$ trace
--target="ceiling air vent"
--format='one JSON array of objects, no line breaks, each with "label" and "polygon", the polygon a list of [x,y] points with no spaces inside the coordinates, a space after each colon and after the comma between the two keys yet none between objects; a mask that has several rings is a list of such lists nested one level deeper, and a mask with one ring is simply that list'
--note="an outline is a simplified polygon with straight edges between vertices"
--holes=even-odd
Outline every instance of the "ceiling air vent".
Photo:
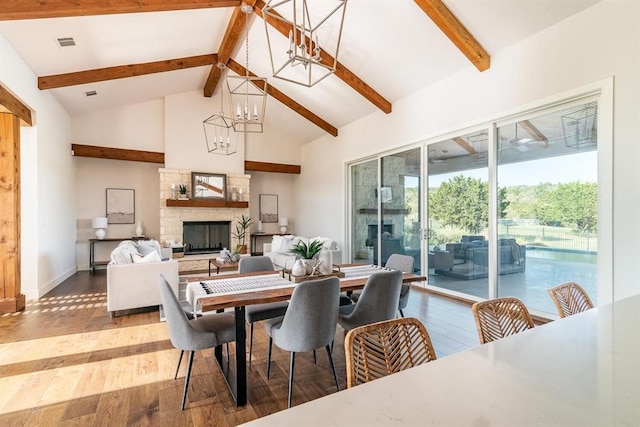
[{"label": "ceiling air vent", "polygon": [[89,97],[91,96],[95,96],[97,95],[97,91],[93,90],[85,92],[85,96]]},{"label": "ceiling air vent", "polygon": [[75,40],[71,37],[66,37],[62,38],[58,38],[56,39],[58,44],[61,48],[65,47],[69,47],[76,46]]}]

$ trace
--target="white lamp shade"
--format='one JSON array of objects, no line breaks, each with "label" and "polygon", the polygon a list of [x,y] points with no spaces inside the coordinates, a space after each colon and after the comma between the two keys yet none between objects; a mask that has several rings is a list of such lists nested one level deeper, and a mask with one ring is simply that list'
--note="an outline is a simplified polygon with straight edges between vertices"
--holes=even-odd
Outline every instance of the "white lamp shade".
[{"label": "white lamp shade", "polygon": [[92,228],[95,229],[103,229],[108,227],[108,221],[106,217],[97,217],[92,219]]},{"label": "white lamp shade", "polygon": [[97,217],[92,219],[92,229],[96,229],[95,234],[98,239],[102,239],[105,237],[105,233],[104,229],[108,227],[108,221],[106,217]]},{"label": "white lamp shade", "polygon": [[280,219],[279,217],[279,224],[281,233],[284,234],[287,232],[288,220],[288,218],[281,217]]}]

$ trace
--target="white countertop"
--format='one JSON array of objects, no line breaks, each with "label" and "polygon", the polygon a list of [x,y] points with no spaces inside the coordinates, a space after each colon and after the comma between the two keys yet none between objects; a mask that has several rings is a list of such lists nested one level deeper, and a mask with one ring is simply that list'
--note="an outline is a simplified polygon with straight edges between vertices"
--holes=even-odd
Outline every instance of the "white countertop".
[{"label": "white countertop", "polygon": [[514,336],[446,357],[400,373],[327,396],[250,422],[246,426],[386,426],[409,425],[432,426],[640,426],[640,295],[525,331]]}]

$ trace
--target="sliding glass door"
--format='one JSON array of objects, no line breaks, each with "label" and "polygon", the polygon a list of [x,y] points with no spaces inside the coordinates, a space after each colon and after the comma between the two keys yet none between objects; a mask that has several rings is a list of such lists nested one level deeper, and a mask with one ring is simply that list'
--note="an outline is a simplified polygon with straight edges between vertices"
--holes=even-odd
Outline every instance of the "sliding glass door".
[{"label": "sliding glass door", "polygon": [[379,195],[382,208],[380,217],[383,227],[374,238],[374,263],[384,266],[391,254],[411,255],[414,259],[414,271],[421,271],[421,217],[420,204],[421,148],[414,149],[381,157],[381,186]]},{"label": "sliding glass door", "polygon": [[351,247],[350,261],[360,263],[374,263],[374,257],[373,242],[377,235],[378,213],[377,188],[378,182],[378,160],[374,159],[350,166],[351,216]]},{"label": "sliding glass door", "polygon": [[548,288],[569,281],[577,282],[586,289],[592,300],[597,301],[597,229],[598,225],[597,204],[597,103],[591,102],[558,109],[498,127],[497,178],[500,200],[497,216],[497,260],[498,296],[515,296],[523,300],[530,309],[553,313],[555,308],[547,293]]},{"label": "sliding glass door", "polygon": [[[555,314],[555,309],[547,293],[548,288],[569,281],[577,282],[584,287],[594,302],[598,302],[598,114],[598,95],[592,95],[489,123],[404,151],[385,155],[350,166],[351,182],[351,260],[385,265],[390,255],[396,253],[411,255],[415,260],[416,271],[428,276],[428,285],[458,296],[482,299],[516,295],[534,312]],[[606,216],[601,223],[608,224]]]},{"label": "sliding glass door", "polygon": [[351,261],[356,262],[366,262],[384,266],[392,253],[405,254],[414,257],[414,271],[421,271],[421,237],[422,233],[421,218],[421,149],[417,148],[356,164],[350,166],[351,218]]},{"label": "sliding glass door", "polygon": [[483,298],[488,298],[488,281],[489,267],[488,263],[489,239],[488,231],[489,209],[488,165],[488,132],[485,128],[473,132],[457,136],[429,145],[427,157],[428,201],[428,246],[429,284],[444,289]]}]

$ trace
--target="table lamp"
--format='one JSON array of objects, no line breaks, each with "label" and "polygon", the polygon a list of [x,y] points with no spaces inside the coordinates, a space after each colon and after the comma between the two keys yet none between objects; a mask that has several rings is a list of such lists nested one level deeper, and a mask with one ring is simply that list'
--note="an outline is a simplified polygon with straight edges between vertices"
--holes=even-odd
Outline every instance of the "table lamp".
[{"label": "table lamp", "polygon": [[279,220],[279,224],[281,233],[284,234],[287,232],[288,220],[288,218],[281,217]]},{"label": "table lamp", "polygon": [[105,236],[105,229],[106,229],[108,225],[108,221],[106,217],[97,217],[92,219],[92,229],[96,229],[95,234],[96,238],[102,240]]}]

